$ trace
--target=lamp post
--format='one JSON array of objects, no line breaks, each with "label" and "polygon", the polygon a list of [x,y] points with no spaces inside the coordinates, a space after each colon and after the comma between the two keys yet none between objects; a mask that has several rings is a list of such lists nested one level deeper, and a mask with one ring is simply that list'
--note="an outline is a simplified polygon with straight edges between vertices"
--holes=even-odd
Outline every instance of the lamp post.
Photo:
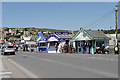
[{"label": "lamp post", "polygon": [[116,54],[120,53],[117,51],[119,51],[118,44],[118,37],[117,33],[118,35],[117,24],[117,15],[118,7],[117,4],[115,9],[116,19],[116,30],[115,34],[116,34],[115,47],[115,54]]},{"label": "lamp post", "polygon": [[116,15],[116,44],[115,44],[117,47],[117,41],[118,43],[117,38],[118,40],[118,36],[117,33],[118,35],[117,24],[117,14],[118,8],[117,4],[115,9]]}]

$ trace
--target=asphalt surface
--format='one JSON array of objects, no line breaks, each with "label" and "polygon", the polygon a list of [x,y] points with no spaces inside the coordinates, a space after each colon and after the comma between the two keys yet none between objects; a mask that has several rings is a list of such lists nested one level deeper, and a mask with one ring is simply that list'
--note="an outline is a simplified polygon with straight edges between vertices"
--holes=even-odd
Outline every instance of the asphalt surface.
[{"label": "asphalt surface", "polygon": [[17,52],[15,56],[14,55],[8,56],[4,56],[7,58],[15,62],[15,63],[20,65],[36,76],[40,78],[118,78],[118,55],[114,55],[94,54],[96,55],[88,54],[51,54],[47,53],[25,52]]}]

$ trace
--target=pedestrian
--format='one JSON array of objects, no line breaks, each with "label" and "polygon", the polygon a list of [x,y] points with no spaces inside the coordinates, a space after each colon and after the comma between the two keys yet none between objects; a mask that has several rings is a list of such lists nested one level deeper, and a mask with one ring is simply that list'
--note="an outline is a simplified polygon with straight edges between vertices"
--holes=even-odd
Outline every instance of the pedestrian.
[{"label": "pedestrian", "polygon": [[30,51],[30,45],[28,45],[28,51]]},{"label": "pedestrian", "polygon": [[65,42],[64,49],[65,53],[67,53],[67,44]]},{"label": "pedestrian", "polygon": [[62,45],[59,41],[58,43],[59,45],[58,46],[57,53],[61,53],[61,49]]},{"label": "pedestrian", "polygon": [[28,51],[28,45],[26,43],[26,51]]},{"label": "pedestrian", "polygon": [[86,47],[84,42],[82,46],[83,50],[83,55],[85,53]]},{"label": "pedestrian", "polygon": [[70,45],[69,48],[69,53],[72,53],[72,45]]},{"label": "pedestrian", "polygon": [[20,46],[21,50],[23,47],[22,43]]},{"label": "pedestrian", "polygon": [[92,43],[91,39],[88,44],[89,50],[89,54],[91,54]]},{"label": "pedestrian", "polygon": [[56,52],[57,54],[58,47],[57,43],[55,43],[55,46]]},{"label": "pedestrian", "polygon": [[99,52],[100,47],[98,46],[96,46],[96,53],[100,53]]},{"label": "pedestrian", "polygon": [[25,43],[23,46],[23,51],[25,51]]},{"label": "pedestrian", "polygon": [[105,49],[105,54],[109,54],[110,49],[109,46],[106,46]]},{"label": "pedestrian", "polygon": [[101,47],[102,54],[106,53],[105,52],[105,47],[103,43]]},{"label": "pedestrian", "polygon": [[16,51],[18,51],[18,45],[16,43]]},{"label": "pedestrian", "polygon": [[117,46],[116,45],[114,49],[115,53],[115,54],[119,54],[119,47]]},{"label": "pedestrian", "polygon": [[61,45],[61,55],[64,51],[64,45]]}]

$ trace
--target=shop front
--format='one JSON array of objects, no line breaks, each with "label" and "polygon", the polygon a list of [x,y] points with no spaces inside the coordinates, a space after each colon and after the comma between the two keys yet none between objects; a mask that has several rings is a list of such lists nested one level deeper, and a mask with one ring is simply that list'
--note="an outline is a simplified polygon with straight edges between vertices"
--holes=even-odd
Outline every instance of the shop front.
[{"label": "shop front", "polygon": [[48,52],[47,42],[45,36],[40,32],[39,32],[35,39],[36,44],[37,42],[37,47],[36,52]]},{"label": "shop front", "polygon": [[105,34],[100,31],[86,30],[85,30],[81,27],[79,31],[73,36],[72,40],[74,41],[73,44],[75,49],[77,53],[79,53],[84,54],[82,53],[87,54],[93,54],[97,52],[96,49],[97,48],[99,47],[99,50],[104,43],[105,48],[106,47],[109,46],[109,41],[110,37],[109,39]]},{"label": "shop front", "polygon": [[70,39],[71,41],[72,37],[70,33],[68,32],[56,32],[52,33],[47,39],[48,45],[48,53],[58,53],[55,46],[58,45],[56,46],[60,46],[60,44],[62,48],[66,43],[68,46]]}]

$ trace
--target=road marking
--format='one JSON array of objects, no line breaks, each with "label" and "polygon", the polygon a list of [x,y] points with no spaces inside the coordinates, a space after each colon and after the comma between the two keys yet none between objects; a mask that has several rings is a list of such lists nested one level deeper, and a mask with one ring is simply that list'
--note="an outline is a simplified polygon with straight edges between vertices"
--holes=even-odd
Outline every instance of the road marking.
[{"label": "road marking", "polygon": [[31,73],[31,72],[24,68],[23,67],[12,60],[10,59],[8,59],[9,61],[17,67],[19,68],[17,69],[19,69],[24,73],[30,78],[40,78],[35,75]]},{"label": "road marking", "polygon": [[108,58],[105,60],[110,60]]},{"label": "road marking", "polygon": [[3,78],[12,78],[9,76],[13,73],[12,72],[6,71],[0,71],[0,76]]},{"label": "road marking", "polygon": [[5,74],[12,74],[12,72],[6,71],[0,71],[0,74],[4,75]]},{"label": "road marking", "polygon": [[109,59],[113,61],[115,59]]},{"label": "road marking", "polygon": [[114,61],[118,61],[118,59],[112,59],[114,58],[108,59],[110,58],[105,59],[107,58],[97,57],[99,58],[95,57],[88,57],[86,58],[93,59],[103,60]]},{"label": "road marking", "polygon": [[90,58],[94,58],[96,57],[92,57]]},{"label": "road marking", "polygon": [[[40,60],[42,60],[48,62],[59,64],[60,64],[70,67],[82,70],[84,70],[97,74],[99,74],[106,77],[114,77],[114,78],[119,76],[116,74],[111,73],[98,70],[92,69],[86,67],[86,68],[83,66],[79,66],[75,65],[62,62],[49,59],[45,58],[40,58],[32,56],[29,56],[34,58]],[[92,59],[99,59],[96,57],[89,57]],[[104,57],[104,59],[105,59],[105,58]],[[101,58],[101,60],[102,60],[102,59]]]},{"label": "road marking", "polygon": [[2,76],[2,78],[12,78],[9,76]]},{"label": "road marking", "polygon": [[66,63],[58,61],[56,61],[49,59],[44,58],[40,58],[41,60],[53,63],[60,64],[71,67],[81,70],[81,69],[87,71],[97,74],[99,74],[107,77],[111,77],[112,79],[112,77],[117,78],[119,76],[116,74],[106,72],[93,69],[82,67],[84,66],[78,66],[71,64]]},{"label": "road marking", "polygon": [[52,60],[44,58],[42,58],[40,59],[48,62],[51,62]]}]

